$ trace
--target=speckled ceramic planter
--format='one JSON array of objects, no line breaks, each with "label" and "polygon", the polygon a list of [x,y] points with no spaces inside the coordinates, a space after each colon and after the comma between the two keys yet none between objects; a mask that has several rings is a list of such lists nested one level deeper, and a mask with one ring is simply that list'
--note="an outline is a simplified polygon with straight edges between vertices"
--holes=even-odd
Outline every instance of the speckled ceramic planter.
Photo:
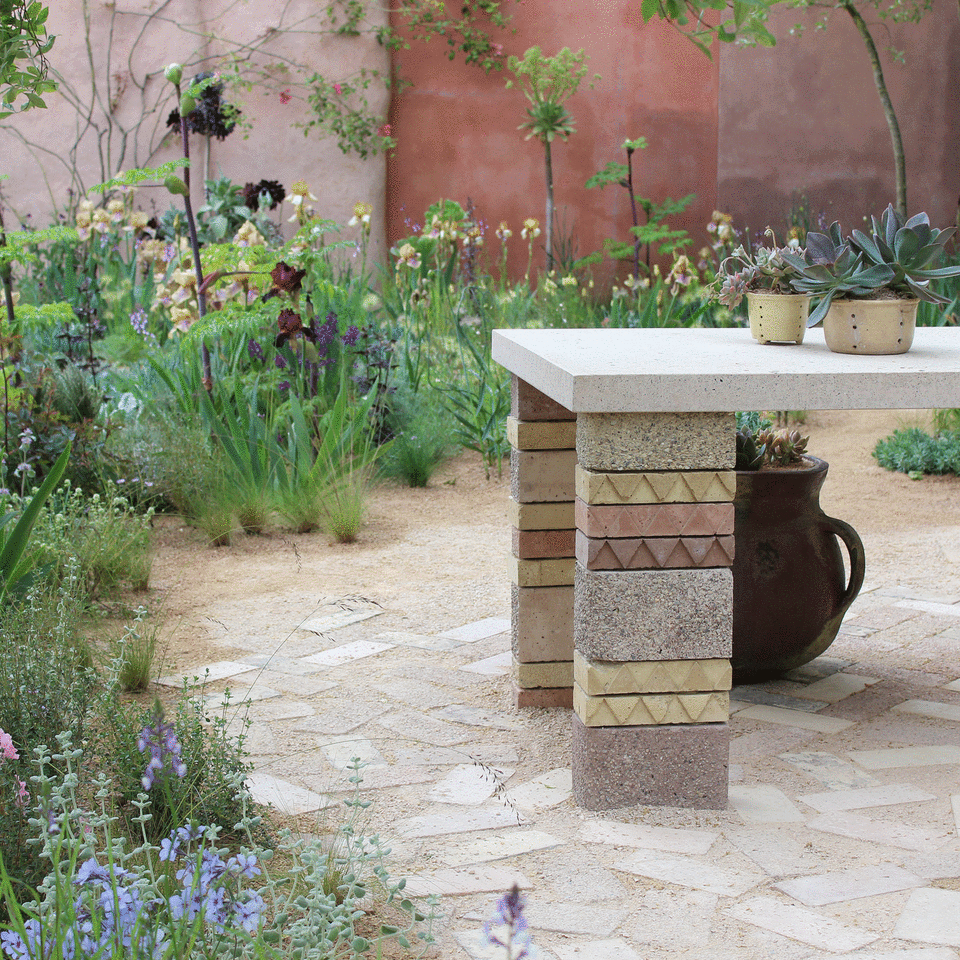
[{"label": "speckled ceramic planter", "polygon": [[806,327],[810,298],[804,295],[786,295],[767,293],[751,293],[747,292],[749,322],[752,336],[760,343],[802,343]]},{"label": "speckled ceramic planter", "polygon": [[854,300],[833,300],[823,322],[824,335],[828,348],[833,352],[849,354],[888,355],[904,353],[910,349],[914,337],[919,300],[897,299],[873,300]]}]

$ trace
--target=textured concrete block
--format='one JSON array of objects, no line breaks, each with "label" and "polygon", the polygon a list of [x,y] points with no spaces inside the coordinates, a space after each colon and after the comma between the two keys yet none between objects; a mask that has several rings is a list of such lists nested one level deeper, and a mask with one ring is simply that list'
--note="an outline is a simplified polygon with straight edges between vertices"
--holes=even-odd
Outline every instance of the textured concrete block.
[{"label": "textured concrete block", "polygon": [[725,692],[634,694],[610,696],[589,696],[580,685],[575,684],[573,696],[574,710],[586,726],[625,726],[710,723],[725,722],[729,719],[729,695]]},{"label": "textured concrete block", "polygon": [[512,536],[512,552],[514,556],[522,559],[574,557],[575,553],[576,531],[572,529],[560,530],[521,530],[513,527]]},{"label": "textured concrete block", "polygon": [[700,536],[725,536],[734,534],[734,506],[732,502],[718,503],[677,503],[655,504],[592,505],[578,498],[575,503],[575,525],[588,537],[605,538]]},{"label": "textured concrete block", "polygon": [[732,684],[732,672],[730,661],[726,659],[649,661],[643,662],[615,662],[587,659],[575,651],[574,658],[574,678],[587,695],[597,695],[668,692],[730,691]]},{"label": "textured concrete block", "polygon": [[590,504],[729,502],[733,500],[736,489],[736,471],[700,471],[625,473],[595,473],[576,465],[575,495]]},{"label": "textured concrete block", "polygon": [[574,450],[528,451],[511,450],[511,495],[517,502],[544,502],[573,501],[575,497],[575,477],[576,455]]},{"label": "textured concrete block", "polygon": [[612,570],[729,567],[733,564],[734,537],[683,537],[604,539],[586,537],[579,530],[576,535],[576,558],[583,566],[592,570]]},{"label": "textured concrete block", "polygon": [[559,708],[572,709],[573,694],[572,687],[558,688],[534,688],[530,689],[515,687],[515,701],[518,708],[532,707],[537,708]]},{"label": "textured concrete block", "polygon": [[734,469],[736,454],[736,431],[735,414],[729,413],[580,413],[577,420],[576,441],[578,460],[585,468],[601,471],[711,469]]},{"label": "textured concrete block", "polygon": [[514,448],[522,450],[575,449],[576,441],[576,421],[571,420],[551,421],[529,421],[519,420],[514,417],[507,417],[507,440]]},{"label": "textured concrete block", "polygon": [[516,683],[521,687],[525,688],[548,687],[572,687],[574,680],[574,669],[572,661],[523,663],[515,661],[514,666]]},{"label": "textured concrete block", "polygon": [[733,588],[732,571],[728,568],[640,571],[588,571],[578,564],[575,581],[575,647],[587,659],[621,661],[727,659],[731,656]]},{"label": "textured concrete block", "polygon": [[574,501],[550,503],[519,503],[511,497],[508,501],[507,517],[512,526],[521,530],[568,530],[576,527]]},{"label": "textured concrete block", "polygon": [[635,805],[673,806],[706,809],[726,808],[728,784],[729,730],[727,723],[667,726],[615,727],[587,727],[574,712],[572,719],[572,769],[574,798],[579,805],[590,810],[602,810]]},{"label": "textured concrete block", "polygon": [[520,662],[572,661],[574,648],[573,637],[574,588],[570,586],[532,588],[513,586],[511,591],[512,609],[512,647],[515,659]]},{"label": "textured concrete block", "polygon": [[515,375],[512,377],[511,392],[511,415],[520,420],[575,420],[575,414]]},{"label": "textured concrete block", "polygon": [[576,562],[574,558],[533,559],[521,559],[511,556],[508,560],[510,578],[512,583],[520,587],[544,587],[573,585]]}]

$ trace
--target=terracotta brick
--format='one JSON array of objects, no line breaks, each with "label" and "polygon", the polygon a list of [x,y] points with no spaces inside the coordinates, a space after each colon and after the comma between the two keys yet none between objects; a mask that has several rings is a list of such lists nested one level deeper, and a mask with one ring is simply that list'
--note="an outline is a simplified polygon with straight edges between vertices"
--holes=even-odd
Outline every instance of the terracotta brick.
[{"label": "terracotta brick", "polygon": [[734,506],[732,502],[605,505],[590,504],[578,498],[575,503],[576,526],[587,536],[601,538],[693,536],[725,536],[734,534]]},{"label": "terracotta brick", "polygon": [[574,450],[528,451],[512,450],[511,455],[511,495],[517,502],[546,502],[573,501],[575,497],[575,478],[576,454]]},{"label": "terracotta brick", "polygon": [[525,663],[514,661],[514,674],[517,685],[524,688],[549,687],[572,687],[574,682],[574,669],[572,661]]},{"label": "terracotta brick", "polygon": [[511,392],[511,416],[520,420],[575,420],[575,414],[515,375],[512,377]]},{"label": "terracotta brick", "polygon": [[574,588],[570,586],[530,588],[513,586],[511,592],[512,647],[515,660],[521,663],[559,661],[572,661],[574,648],[573,635]]},{"label": "terracotta brick", "polygon": [[576,562],[574,558],[528,559],[519,559],[511,556],[508,560],[510,581],[520,587],[543,587],[572,585],[574,581],[574,574]]},{"label": "terracotta brick", "polygon": [[557,558],[574,557],[575,551],[576,531],[572,529],[564,530],[520,530],[513,527],[512,536],[512,551],[514,556],[522,559],[543,558]]},{"label": "terracotta brick", "polygon": [[579,805],[589,810],[602,810],[638,805],[691,807],[701,809],[724,809],[727,803],[728,784],[729,728],[725,723],[666,726],[612,727],[587,727],[574,712],[572,716],[572,761],[573,795]]},{"label": "terracotta brick", "polygon": [[576,496],[590,504],[732,502],[736,489],[736,471],[675,471],[631,473],[600,473],[588,471],[577,465],[575,486]]},{"label": "terracotta brick", "polygon": [[579,462],[586,468],[599,471],[734,469],[736,453],[736,426],[734,413],[582,413],[578,415],[576,442]]},{"label": "terracotta brick", "polygon": [[572,530],[575,526],[575,514],[573,501],[550,503],[519,503],[511,497],[508,501],[507,517],[512,526],[521,530]]},{"label": "terracotta brick", "polygon": [[576,535],[576,556],[581,565],[590,570],[618,570],[729,567],[733,564],[734,536],[716,537],[682,537],[603,539],[585,537],[579,530]]},{"label": "terracotta brick", "polygon": [[524,421],[511,417],[507,417],[507,439],[514,448],[522,450],[566,449],[574,449],[576,444],[576,421]]},{"label": "terracotta brick", "polygon": [[560,688],[527,688],[515,687],[515,703],[518,708],[559,708],[572,709],[573,696],[572,687]]},{"label": "terracotta brick", "polygon": [[628,726],[692,724],[726,722],[729,718],[729,696],[727,692],[667,693],[595,696],[587,695],[579,684],[575,684],[573,698],[576,713],[586,726]]},{"label": "terracotta brick", "polygon": [[588,660],[576,651],[574,657],[574,679],[588,695],[628,694],[634,693],[730,691],[732,683],[732,671],[730,661],[726,659],[645,661],[641,662],[616,662],[601,660]]},{"label": "terracotta brick", "polygon": [[589,660],[634,661],[729,658],[731,654],[733,592],[732,571],[728,568],[635,571],[589,571],[578,564],[575,581],[575,644],[578,651]]}]

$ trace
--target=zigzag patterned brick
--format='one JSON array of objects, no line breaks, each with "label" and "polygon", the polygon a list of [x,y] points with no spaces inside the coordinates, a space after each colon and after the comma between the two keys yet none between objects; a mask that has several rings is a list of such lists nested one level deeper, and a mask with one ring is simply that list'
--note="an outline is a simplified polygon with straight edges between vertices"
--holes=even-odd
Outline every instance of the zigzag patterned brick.
[{"label": "zigzag patterned brick", "polygon": [[699,471],[624,473],[595,473],[584,469],[577,464],[576,469],[576,496],[590,504],[728,502],[733,500],[736,489],[736,471]]},{"label": "zigzag patterned brick", "polygon": [[511,416],[521,420],[575,420],[575,414],[515,375],[513,375],[511,385]]},{"label": "zigzag patterned brick", "polygon": [[544,559],[520,559],[511,556],[508,560],[511,582],[520,587],[539,587],[572,585],[574,581],[576,562],[574,558]]},{"label": "zigzag patterned brick", "polygon": [[576,444],[576,421],[529,421],[519,420],[514,417],[507,417],[507,440],[514,448],[522,450],[573,449]]},{"label": "zigzag patterned brick", "polygon": [[726,659],[647,661],[635,662],[618,662],[586,659],[578,652],[574,652],[574,680],[589,696],[674,692],[730,691],[732,684],[732,672],[730,661]]},{"label": "zigzag patterned brick", "polygon": [[573,691],[574,711],[587,727],[638,726],[714,723],[726,722],[729,718],[729,696],[726,692],[649,694],[612,696],[588,696],[579,685],[575,684]]},{"label": "zigzag patterned brick", "polygon": [[564,530],[520,530],[513,527],[512,536],[512,552],[514,556],[523,559],[548,558],[568,558],[574,556],[576,543],[575,537],[576,531],[572,529]]},{"label": "zigzag patterned brick", "polygon": [[571,501],[575,500],[575,479],[576,451],[571,450],[520,451],[515,449],[511,451],[511,495],[517,502],[550,502]]},{"label": "zigzag patterned brick", "polygon": [[734,507],[732,502],[718,503],[678,503],[656,504],[592,505],[578,498],[575,505],[576,526],[588,537],[605,538],[692,536],[721,536],[734,534]]},{"label": "zigzag patterned brick", "polygon": [[732,566],[734,549],[734,536],[714,537],[681,537],[605,539],[590,538],[577,531],[576,540],[576,558],[585,568],[593,570],[665,569],[688,568],[726,567]]}]

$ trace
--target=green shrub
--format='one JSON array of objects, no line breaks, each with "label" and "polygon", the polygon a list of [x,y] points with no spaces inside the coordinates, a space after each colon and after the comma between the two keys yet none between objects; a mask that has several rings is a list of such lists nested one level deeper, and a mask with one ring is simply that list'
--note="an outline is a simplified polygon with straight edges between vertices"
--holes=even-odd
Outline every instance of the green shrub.
[{"label": "green shrub", "polygon": [[879,464],[884,468],[913,475],[928,474],[960,474],[960,433],[953,432],[931,435],[917,427],[897,430],[890,436],[879,441],[872,452]]}]

